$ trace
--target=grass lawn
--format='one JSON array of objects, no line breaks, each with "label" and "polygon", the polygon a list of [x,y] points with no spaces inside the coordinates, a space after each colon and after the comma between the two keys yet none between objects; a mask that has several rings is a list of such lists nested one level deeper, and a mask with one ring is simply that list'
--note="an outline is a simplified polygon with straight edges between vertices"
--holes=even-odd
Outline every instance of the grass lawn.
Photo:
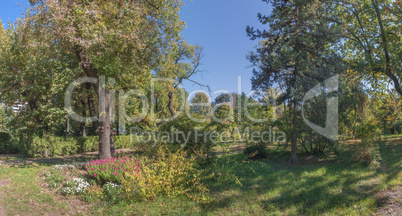
[{"label": "grass lawn", "polygon": [[288,164],[289,152],[281,150],[272,149],[268,160],[247,161],[242,153],[223,154],[214,165],[215,175],[204,182],[210,190],[210,201],[203,203],[197,203],[184,198],[169,199],[161,197],[152,202],[130,202],[125,200],[113,201],[103,201],[88,203],[73,196],[65,197],[47,187],[41,174],[51,166],[45,159],[32,164],[25,164],[19,159],[20,163],[11,163],[4,160],[0,166],[0,204],[9,215],[42,215],[46,214],[91,215],[158,215],[162,214],[171,215],[312,215],[356,215],[385,214],[389,204],[401,208],[402,166],[402,136],[386,137],[385,144],[381,145],[381,167],[375,170],[352,163],[347,155],[328,158],[323,156],[306,156],[300,155],[300,165],[294,166]]}]

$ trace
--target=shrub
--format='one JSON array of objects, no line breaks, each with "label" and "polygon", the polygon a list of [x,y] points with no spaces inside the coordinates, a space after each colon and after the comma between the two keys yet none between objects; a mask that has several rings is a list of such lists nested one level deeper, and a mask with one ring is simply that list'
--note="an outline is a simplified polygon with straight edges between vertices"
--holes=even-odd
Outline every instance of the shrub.
[{"label": "shrub", "polygon": [[[57,137],[46,135],[42,137],[36,136],[29,136],[25,135],[20,138],[18,146],[18,151],[24,155],[28,157],[32,157],[36,158],[40,157],[57,156],[61,156],[97,151],[99,144],[98,137],[94,136],[82,137],[70,137],[66,138],[62,137]],[[115,148],[123,148],[136,147],[136,139],[130,139],[130,136],[115,136]],[[3,147],[0,142],[0,153]]]},{"label": "shrub", "polygon": [[102,188],[98,185],[90,185],[92,186],[88,187],[84,195],[85,195],[84,198],[87,202],[92,202],[102,200],[104,196],[103,195],[104,192]]},{"label": "shrub", "polygon": [[18,151],[12,136],[10,133],[6,132],[0,132],[0,154],[10,154],[17,153]]},{"label": "shrub", "polygon": [[[168,133],[169,134],[176,134],[173,138],[175,142],[168,145],[169,149],[173,152],[183,148],[190,153],[196,153],[201,151],[208,156],[214,146],[214,142],[207,136],[205,137],[201,136],[202,134],[207,135],[208,133],[207,128],[205,123],[198,123],[194,121],[184,114],[171,121],[169,121],[161,126],[160,130]],[[197,137],[195,133],[199,134]]]},{"label": "shrub", "polygon": [[363,138],[362,143],[357,144],[357,145],[353,153],[352,157],[356,163],[364,165],[368,165],[372,168],[378,168],[381,157],[378,141],[368,139],[364,139]]},{"label": "shrub", "polygon": [[248,158],[253,159],[263,159],[268,158],[268,152],[265,145],[263,144],[253,144],[248,146],[244,149],[244,153]]},{"label": "shrub", "polygon": [[352,157],[355,161],[357,163],[364,165],[370,165],[371,168],[378,168],[381,157],[379,145],[380,135],[378,126],[375,124],[362,124],[357,130],[357,137],[362,139],[362,142],[357,144],[353,153]]},{"label": "shrub", "polygon": [[154,163],[148,166],[144,166],[139,170],[135,168],[134,160],[129,162],[133,168],[124,173],[123,188],[125,195],[129,198],[151,200],[155,199],[159,195],[165,195],[171,197],[186,195],[190,198],[196,201],[201,201],[205,199],[205,193],[208,189],[200,182],[201,178],[195,162],[195,157],[186,158],[186,152],[180,150],[175,153],[170,153],[166,146],[160,146],[157,152],[156,158]]}]

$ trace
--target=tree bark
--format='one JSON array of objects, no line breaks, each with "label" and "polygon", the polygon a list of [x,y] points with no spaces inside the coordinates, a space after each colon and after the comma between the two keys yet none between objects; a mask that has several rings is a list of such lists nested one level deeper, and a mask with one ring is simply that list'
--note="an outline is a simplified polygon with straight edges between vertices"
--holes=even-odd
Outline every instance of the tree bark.
[{"label": "tree bark", "polygon": [[176,114],[174,109],[173,106],[173,93],[171,90],[168,95],[169,100],[168,102],[168,106],[170,113],[172,116],[173,117],[175,117]]},{"label": "tree bark", "polygon": [[102,87],[102,83],[100,86],[101,91],[100,92],[104,91],[104,95],[100,95],[99,101],[100,111],[100,124],[99,145],[99,158],[102,159],[107,159],[111,158],[110,144],[111,138],[111,126],[110,104],[110,92]]},{"label": "tree bark", "polygon": [[294,164],[298,164],[297,155],[297,132],[298,128],[297,121],[297,103],[295,100],[293,103],[293,115],[292,119],[293,129],[292,139],[291,146],[291,163]]},{"label": "tree bark", "polygon": [[67,138],[68,137],[70,129],[69,118],[68,116],[66,119],[66,123],[65,138]]},{"label": "tree bark", "polygon": [[96,68],[95,68],[85,50],[79,47],[76,47],[75,51],[77,58],[81,61],[81,66],[87,76],[96,78],[100,81],[96,84],[92,83],[93,88],[98,96],[99,102],[99,159],[107,159],[111,158],[110,145],[111,127],[112,127],[111,123],[110,106],[110,92],[105,87],[105,80],[102,80],[102,77],[99,77],[99,75]]},{"label": "tree bark", "polygon": [[[82,137],[86,137],[86,132],[87,122],[81,122],[80,129]],[[87,115],[86,109],[86,105],[85,101],[81,100],[82,108],[82,110],[83,108],[82,113],[85,118]]]}]

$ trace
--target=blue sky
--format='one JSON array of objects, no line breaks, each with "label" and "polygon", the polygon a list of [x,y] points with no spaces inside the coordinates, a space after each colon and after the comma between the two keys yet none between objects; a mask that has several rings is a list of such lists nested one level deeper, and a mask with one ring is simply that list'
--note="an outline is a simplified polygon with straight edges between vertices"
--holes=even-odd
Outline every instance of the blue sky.
[{"label": "blue sky", "polygon": [[[209,85],[212,91],[221,90],[227,90],[232,92],[236,92],[238,88],[238,76],[242,76],[242,91],[248,93],[251,89],[252,68],[246,58],[246,54],[257,44],[257,41],[250,41],[246,34],[245,28],[249,25],[257,27],[262,27],[257,18],[257,13],[260,12],[267,15],[270,11],[270,6],[260,0],[184,0],[185,4],[180,14],[182,19],[187,22],[187,27],[183,33],[185,39],[192,44],[198,44],[204,47],[204,55],[201,68],[204,72],[196,76],[194,79],[201,83]],[[25,9],[17,4],[27,5],[26,0],[9,0],[0,2],[0,17],[7,28],[9,21],[13,22],[18,18]],[[183,85],[189,92],[201,88],[188,82]]]}]

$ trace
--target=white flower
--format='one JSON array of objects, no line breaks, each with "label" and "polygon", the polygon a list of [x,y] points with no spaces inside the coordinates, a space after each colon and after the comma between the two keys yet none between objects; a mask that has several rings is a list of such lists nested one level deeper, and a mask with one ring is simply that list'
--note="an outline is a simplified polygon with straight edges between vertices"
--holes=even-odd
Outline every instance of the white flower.
[{"label": "white flower", "polygon": [[112,191],[118,188],[119,188],[123,187],[117,184],[115,184],[111,182],[107,182],[104,187],[104,188],[106,191],[106,192],[110,194]]},{"label": "white flower", "polygon": [[64,170],[66,168],[75,169],[75,166],[71,164],[66,164],[62,165],[56,165],[55,164],[54,169],[60,170]]},{"label": "white flower", "polygon": [[90,185],[88,182],[81,178],[73,178],[71,181],[67,182],[67,186],[64,191],[67,194],[84,193]]}]

